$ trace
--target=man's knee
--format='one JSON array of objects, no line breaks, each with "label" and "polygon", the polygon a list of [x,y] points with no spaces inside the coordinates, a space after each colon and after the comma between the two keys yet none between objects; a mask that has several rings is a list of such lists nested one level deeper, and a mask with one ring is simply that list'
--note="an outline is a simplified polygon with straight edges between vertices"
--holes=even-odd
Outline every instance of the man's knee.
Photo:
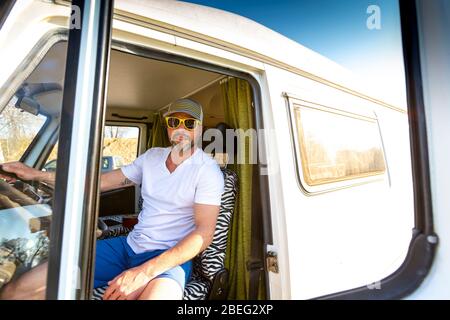
[{"label": "man's knee", "polygon": [[0,292],[0,299],[7,300],[23,299],[28,300],[38,300],[45,299],[46,291],[47,266],[49,265],[45,262],[23,274],[16,279],[8,283]]},{"label": "man's knee", "polygon": [[13,282],[11,282],[6,285],[0,290],[0,300],[14,300],[18,298],[17,295],[17,285]]},{"label": "man's knee", "polygon": [[1,289],[0,294],[0,300],[44,300],[46,295],[46,289],[45,285],[34,286],[33,285],[23,283],[22,279],[17,281],[11,282]]},{"label": "man's knee", "polygon": [[141,300],[181,300],[183,296],[183,289],[177,281],[173,279],[164,277],[165,278],[156,278],[151,281],[150,282],[145,289],[138,299]]}]

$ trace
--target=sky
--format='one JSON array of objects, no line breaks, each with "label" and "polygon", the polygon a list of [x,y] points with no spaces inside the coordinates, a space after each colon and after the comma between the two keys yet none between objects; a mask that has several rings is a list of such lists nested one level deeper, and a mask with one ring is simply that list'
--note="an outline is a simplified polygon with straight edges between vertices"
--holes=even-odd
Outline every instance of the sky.
[{"label": "sky", "polygon": [[[373,85],[377,91],[383,92],[394,101],[400,104],[406,104],[406,99],[398,1],[394,0],[228,0],[182,0],[188,2],[209,6],[235,13],[253,20],[327,57],[353,72],[356,76]],[[367,12],[370,5],[377,5],[380,10],[380,29],[368,29],[367,20],[373,15],[373,11]]]}]

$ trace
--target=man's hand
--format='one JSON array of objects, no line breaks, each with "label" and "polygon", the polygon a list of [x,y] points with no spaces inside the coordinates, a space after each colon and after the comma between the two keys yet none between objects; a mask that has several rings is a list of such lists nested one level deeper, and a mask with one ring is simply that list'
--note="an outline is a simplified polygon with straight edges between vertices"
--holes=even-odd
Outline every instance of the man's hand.
[{"label": "man's hand", "polygon": [[154,277],[148,275],[148,267],[146,267],[146,262],[143,265],[127,270],[122,273],[116,277],[112,280],[108,282],[109,287],[108,287],[103,296],[103,300],[136,300],[141,294],[144,290],[147,285]]},{"label": "man's hand", "polygon": [[[39,176],[40,178],[41,171],[38,170],[30,167],[20,162],[9,162],[11,163],[6,163],[1,165],[2,169],[6,172],[9,172],[14,174],[19,178],[23,180],[27,180],[29,181],[34,180],[38,180]],[[1,177],[7,180],[6,181],[10,182],[14,182],[17,180],[16,179],[10,176],[4,174],[0,174],[0,178]]]}]

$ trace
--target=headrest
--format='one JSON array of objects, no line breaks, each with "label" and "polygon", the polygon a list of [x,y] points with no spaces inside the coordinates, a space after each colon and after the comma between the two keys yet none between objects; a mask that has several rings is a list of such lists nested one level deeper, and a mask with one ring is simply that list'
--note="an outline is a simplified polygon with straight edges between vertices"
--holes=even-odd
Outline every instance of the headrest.
[{"label": "headrest", "polygon": [[218,164],[221,168],[226,168],[228,164],[229,158],[227,153],[217,153],[217,151],[214,155],[212,154],[208,154],[214,159],[215,159]]},{"label": "headrest", "polygon": [[[218,149],[216,149],[216,153],[229,153],[227,154],[233,153],[233,150],[227,150],[227,146],[232,145],[234,146],[234,154],[236,154],[237,146],[237,138],[233,135],[231,135],[227,136],[227,132],[226,134],[227,129],[234,129],[227,124],[223,122],[221,122],[216,125],[216,129],[220,131],[222,136],[222,150]],[[227,139],[231,139],[230,138],[234,139],[234,141],[227,141]]]},{"label": "headrest", "polygon": [[226,133],[227,128],[228,129],[231,129],[231,127],[225,123],[223,122],[221,122],[216,125],[216,129],[217,129],[221,132],[224,137]]},{"label": "headrest", "polygon": [[[232,142],[227,141],[227,137],[226,130],[228,129],[232,129],[230,126],[223,122],[219,122],[215,127],[215,129],[219,130],[221,134],[222,138],[222,148],[219,147],[212,151],[214,153],[209,155],[214,158],[218,163],[221,167],[226,167],[229,161],[229,150],[227,150],[227,145],[231,143]],[[211,143],[214,143],[215,139],[215,136],[213,136],[211,141],[207,141],[209,142],[204,141],[204,147],[205,147]],[[237,147],[237,141],[234,141],[234,145],[233,143],[235,150]]]}]

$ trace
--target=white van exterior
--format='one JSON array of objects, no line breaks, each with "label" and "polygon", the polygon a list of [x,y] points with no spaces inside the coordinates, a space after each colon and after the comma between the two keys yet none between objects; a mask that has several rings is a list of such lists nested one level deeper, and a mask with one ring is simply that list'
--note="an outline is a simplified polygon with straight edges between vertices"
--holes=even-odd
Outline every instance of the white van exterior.
[{"label": "white van exterior", "polygon": [[[265,130],[271,133],[260,142],[268,160],[267,167],[270,203],[272,243],[268,244],[267,251],[276,252],[279,272],[268,272],[269,299],[311,299],[359,287],[379,290],[378,282],[396,272],[407,256],[414,226],[414,198],[407,107],[388,97],[376,95],[373,90],[354,80],[349,72],[330,60],[253,21],[228,12],[183,2],[158,0],[116,0],[113,27],[113,40],[150,48],[247,73],[257,81],[261,95],[261,112]],[[382,151],[385,170],[375,175],[317,184],[308,183],[301,158],[301,140],[297,130],[301,124],[296,119],[296,111],[304,108],[323,114],[356,119],[355,136],[362,120],[375,134]],[[67,29],[70,10],[67,1],[33,1],[23,0],[16,3],[0,31],[1,90],[0,105],[10,98],[20,83],[39,61],[39,56],[61,38],[57,31]],[[425,291],[419,287],[413,297],[424,298],[448,298],[450,294],[444,280],[449,278],[443,268],[448,265],[450,224],[441,220],[444,206],[436,205],[434,213],[440,238],[439,262],[434,266]],[[16,70],[23,61],[29,61],[29,67],[19,75]],[[38,43],[43,41],[40,52],[33,50]]]}]

